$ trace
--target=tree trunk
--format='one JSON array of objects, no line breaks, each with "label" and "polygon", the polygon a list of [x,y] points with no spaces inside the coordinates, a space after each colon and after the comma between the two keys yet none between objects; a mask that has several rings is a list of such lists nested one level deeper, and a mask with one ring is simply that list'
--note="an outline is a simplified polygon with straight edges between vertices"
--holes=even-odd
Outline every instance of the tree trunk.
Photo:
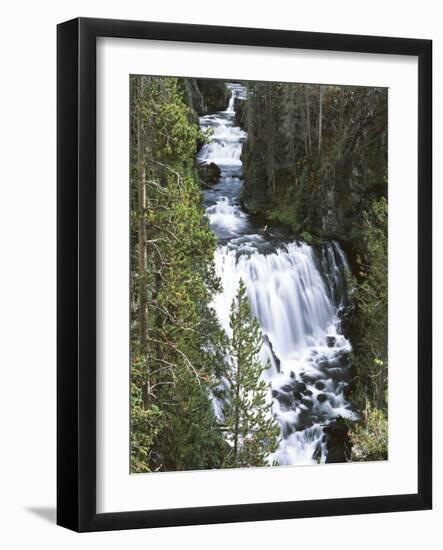
[{"label": "tree trunk", "polygon": [[236,404],[235,413],[234,438],[234,467],[237,467],[238,459],[238,451],[240,420],[240,368],[241,370],[240,358],[241,357],[237,356],[237,361],[236,384],[236,391],[235,400]]},{"label": "tree trunk", "polygon": [[319,120],[318,125],[319,123],[318,130],[318,156],[320,159],[321,153],[322,131],[322,127],[323,105],[323,89],[321,85],[319,87]]},{"label": "tree trunk", "polygon": [[[241,415],[240,406],[240,401],[241,379],[242,372],[241,371],[243,364],[241,350],[237,342],[236,358],[237,368],[236,373],[235,404],[236,402],[235,413],[234,436],[234,467],[238,467],[239,440],[240,420],[240,413]],[[242,305],[239,300],[237,305],[238,309],[239,321],[239,325],[242,326]]]},{"label": "tree trunk", "polygon": [[307,141],[308,145],[309,157],[311,157],[312,151],[311,125],[310,118],[310,105],[309,88],[307,84],[305,87],[305,99],[306,111]]},{"label": "tree trunk", "polygon": [[137,121],[137,169],[138,191],[138,249],[139,253],[138,257],[139,285],[139,338],[140,354],[145,354],[147,347],[147,292],[146,269],[146,230],[145,221],[146,191],[144,182],[145,178],[145,169],[143,125],[142,102],[144,91],[144,81],[142,76],[138,76],[138,98]]},{"label": "tree trunk", "polygon": [[266,128],[267,160],[266,164],[267,174],[267,180],[268,190],[270,187],[273,197],[275,194],[275,165],[274,142],[275,137],[274,126],[272,94],[272,84],[267,83],[265,93],[265,112]]}]

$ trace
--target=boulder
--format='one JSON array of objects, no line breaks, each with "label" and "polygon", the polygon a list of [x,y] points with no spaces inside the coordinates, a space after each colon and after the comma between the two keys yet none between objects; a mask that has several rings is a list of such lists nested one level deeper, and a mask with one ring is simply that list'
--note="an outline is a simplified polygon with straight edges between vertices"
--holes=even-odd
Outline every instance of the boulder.
[{"label": "boulder", "polygon": [[305,383],[311,385],[315,383],[316,379],[315,377],[303,374],[302,377]]},{"label": "boulder", "polygon": [[294,394],[295,393],[302,393],[306,391],[306,384],[302,382],[296,382],[293,387]]},{"label": "boulder", "polygon": [[204,183],[208,185],[212,185],[216,183],[220,177],[221,171],[218,165],[212,162],[211,163],[198,166],[198,173],[200,178]]},{"label": "boulder", "polygon": [[345,421],[340,416],[323,428],[323,431],[326,435],[327,441],[327,445],[326,445],[328,453],[326,459],[326,463],[338,463],[347,461],[351,451],[352,443],[349,438],[348,431]]},{"label": "boulder", "polygon": [[326,336],[326,343],[328,347],[334,347],[336,343],[336,337],[334,336]]},{"label": "boulder", "polygon": [[292,407],[293,403],[292,395],[287,393],[281,392],[276,397],[279,402],[281,406],[288,409]]}]

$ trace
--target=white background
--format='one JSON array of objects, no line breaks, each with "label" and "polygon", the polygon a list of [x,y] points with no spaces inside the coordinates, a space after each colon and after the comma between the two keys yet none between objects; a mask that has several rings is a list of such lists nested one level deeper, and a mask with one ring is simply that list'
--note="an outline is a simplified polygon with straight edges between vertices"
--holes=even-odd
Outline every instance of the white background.
[{"label": "white background", "polygon": [[[443,488],[437,467],[434,472],[435,500],[434,511],[363,516],[299,520],[216,526],[173,528],[159,530],[77,535],[54,526],[55,484],[55,23],[80,15],[87,16],[294,29],[299,30],[405,36],[434,39],[434,104],[435,258],[435,281],[442,277],[440,237],[443,229],[439,211],[443,206],[441,184],[443,169],[441,154],[443,148],[441,99],[443,92],[443,39],[441,2],[431,0],[394,2],[375,0],[357,3],[353,0],[326,1],[254,3],[229,0],[223,2],[166,0],[159,2],[70,0],[58,3],[41,2],[16,2],[3,9],[1,34],[2,80],[0,88],[1,170],[0,230],[2,255],[0,294],[1,319],[0,363],[1,367],[0,406],[2,447],[0,457],[0,542],[7,548],[76,548],[81,544],[84,549],[105,545],[109,549],[123,547],[215,549],[230,547],[271,548],[282,545],[299,548],[309,546],[351,546],[362,550],[378,548],[414,548],[428,544],[438,547],[441,534]],[[442,407],[438,401],[442,379],[437,367],[441,359],[440,342],[435,343],[435,464],[442,463],[441,436]],[[434,289],[435,312],[434,331],[437,338],[441,332],[441,291]]]}]

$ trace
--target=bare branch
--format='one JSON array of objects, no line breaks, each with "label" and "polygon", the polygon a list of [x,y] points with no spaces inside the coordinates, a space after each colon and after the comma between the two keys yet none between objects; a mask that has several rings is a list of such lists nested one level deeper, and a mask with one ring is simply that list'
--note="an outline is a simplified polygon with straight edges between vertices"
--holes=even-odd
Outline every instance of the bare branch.
[{"label": "bare branch", "polygon": [[148,337],[149,340],[158,343],[165,345],[166,345],[178,353],[184,359],[185,363],[193,373],[199,385],[201,386],[200,377],[197,371],[189,359],[183,351],[179,349],[176,345],[171,342],[158,340],[154,338],[150,337]]}]

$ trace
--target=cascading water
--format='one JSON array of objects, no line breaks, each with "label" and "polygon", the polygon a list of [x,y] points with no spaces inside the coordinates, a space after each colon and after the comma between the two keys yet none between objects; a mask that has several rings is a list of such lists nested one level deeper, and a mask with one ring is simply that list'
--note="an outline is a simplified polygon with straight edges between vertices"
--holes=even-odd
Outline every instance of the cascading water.
[{"label": "cascading water", "polygon": [[[247,134],[235,124],[235,98],[245,98],[245,90],[240,84],[228,84],[231,96],[227,110],[199,118],[202,130],[212,129],[208,143],[203,146],[198,156],[199,164],[216,163],[221,171],[220,178],[214,186],[204,191],[205,207],[210,224],[219,240],[215,256],[216,271],[221,280],[223,291],[214,298],[214,307],[224,330],[229,334],[229,314],[232,301],[237,291],[240,278],[245,282],[253,313],[259,321],[263,335],[262,360],[271,362],[271,368],[263,373],[270,384],[273,413],[281,426],[282,438],[279,447],[269,460],[283,465],[325,462],[327,453],[323,427],[338,417],[356,419],[356,414],[343,391],[349,379],[349,370],[346,359],[352,346],[340,332],[340,311],[344,304],[346,283],[345,272],[349,268],[344,254],[337,242],[325,242],[318,253],[305,242],[285,238],[277,228],[267,227],[265,232],[242,210],[239,199],[243,183],[241,153]],[[217,415],[222,418],[223,404],[214,398],[214,408]]]}]

